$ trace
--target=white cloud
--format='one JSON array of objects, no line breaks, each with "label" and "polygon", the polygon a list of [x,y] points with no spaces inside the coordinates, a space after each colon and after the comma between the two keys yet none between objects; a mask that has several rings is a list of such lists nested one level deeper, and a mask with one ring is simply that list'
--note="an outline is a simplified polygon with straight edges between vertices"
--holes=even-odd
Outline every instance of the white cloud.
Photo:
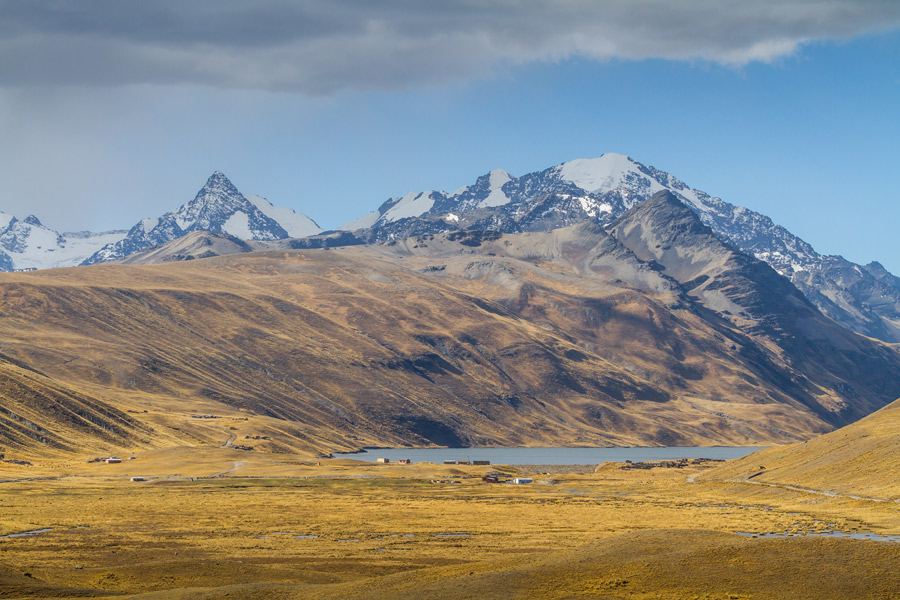
[{"label": "white cloud", "polygon": [[260,0],[250,3],[233,0],[125,2],[118,0],[81,0],[76,3],[0,0],[0,86],[61,85],[197,84],[218,87],[328,94],[345,89],[400,89],[483,76],[499,65],[582,57],[594,60],[655,58],[704,61],[732,65],[771,61],[792,53],[807,41],[844,38],[900,26],[900,4],[894,0],[535,0],[308,0],[304,2]]}]

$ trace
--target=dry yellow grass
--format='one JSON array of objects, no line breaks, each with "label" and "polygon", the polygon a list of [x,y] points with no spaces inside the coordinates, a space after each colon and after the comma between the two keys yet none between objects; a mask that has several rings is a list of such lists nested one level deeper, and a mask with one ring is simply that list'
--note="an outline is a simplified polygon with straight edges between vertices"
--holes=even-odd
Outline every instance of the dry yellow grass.
[{"label": "dry yellow grass", "polygon": [[[785,539],[755,539],[734,535],[735,531],[812,533],[829,530],[900,534],[900,515],[894,506],[844,498],[826,498],[795,491],[716,482],[688,483],[709,469],[702,465],[679,469],[623,470],[611,463],[585,473],[532,474],[526,467],[470,467],[423,464],[385,466],[282,455],[246,454],[231,449],[179,449],[154,450],[122,464],[48,463],[33,474],[52,478],[0,483],[0,535],[49,528],[47,532],[29,537],[0,539],[0,597],[118,597],[137,594],[163,598],[579,598],[890,598],[900,594],[900,544],[802,536]],[[534,486],[484,485],[479,477],[489,469],[535,476]],[[130,483],[133,473],[152,477],[149,482]],[[18,472],[5,466],[0,479],[13,479]],[[457,483],[435,485],[433,478]]]},{"label": "dry yellow grass", "polygon": [[900,477],[896,468],[900,461],[900,400],[853,424],[801,444],[771,448],[732,463],[707,475],[708,479],[724,479],[745,480],[753,484],[794,486],[816,490],[829,494],[856,495],[889,500],[900,500]]}]

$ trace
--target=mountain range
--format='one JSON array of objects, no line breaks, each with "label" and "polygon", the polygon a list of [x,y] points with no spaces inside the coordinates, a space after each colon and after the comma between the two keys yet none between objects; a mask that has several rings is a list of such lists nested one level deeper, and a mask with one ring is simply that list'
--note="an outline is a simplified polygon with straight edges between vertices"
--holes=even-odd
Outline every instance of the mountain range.
[{"label": "mountain range", "polygon": [[626,211],[661,190],[669,190],[694,211],[715,234],[738,249],[765,262],[790,281],[828,317],[857,332],[889,342],[900,342],[900,280],[877,262],[859,266],[841,257],[818,254],[809,244],[763,215],[731,204],[690,187],[668,173],[644,165],[627,156],[609,153],[594,159],[578,159],[517,178],[502,170],[494,170],[455,192],[431,191],[413,193],[387,200],[379,208],[338,228],[348,233],[320,236],[322,229],[308,217],[286,208],[276,207],[259,196],[243,196],[220,171],[213,174],[194,199],[162,217],[144,219],[125,232],[60,234],[42,226],[36,216],[20,221],[8,215],[0,215],[0,270],[86,265],[119,259],[174,240],[192,232],[205,231],[229,235],[239,240],[265,242],[302,238],[308,239],[295,247],[335,246],[365,243],[380,243],[418,235],[467,230],[481,230],[508,233],[549,230],[589,220],[606,227]]},{"label": "mountain range", "polygon": [[98,234],[87,232],[61,234],[46,227],[33,214],[22,221],[0,212],[0,271],[28,270],[87,265],[122,259],[137,252],[173,241],[193,232],[203,231],[230,235],[240,240],[272,240],[307,237],[323,231],[311,218],[287,208],[273,206],[266,198],[242,195],[223,174],[217,171],[211,175],[197,195],[178,209],[156,218],[143,219],[126,231],[114,231]]},{"label": "mountain range", "polygon": [[[6,369],[17,377],[0,424],[0,442],[8,451],[27,452],[208,443],[222,437],[222,427],[193,418],[198,413],[238,419],[259,450],[329,452],[371,446],[426,445],[754,445],[804,440],[862,418],[900,397],[900,354],[886,344],[851,332],[823,315],[786,277],[722,239],[677,195],[662,189],[604,227],[590,220],[546,231],[511,233],[479,229],[415,235],[382,243],[291,249],[298,240],[268,240],[269,251],[246,252],[251,245],[224,234],[196,231],[143,254],[156,268],[118,264],[0,275],[0,336]],[[36,408],[47,404],[48,393],[58,408],[49,415]]]},{"label": "mountain range", "polygon": [[864,266],[854,264],[839,256],[827,256],[817,253],[812,246],[763,215],[743,207],[737,207],[687,185],[671,175],[623,155],[608,153],[598,158],[573,160],[542,171],[514,177],[502,170],[495,170],[478,178],[475,184],[450,193],[433,191],[409,194],[386,201],[375,211],[341,227],[347,230],[362,230],[356,235],[368,241],[382,241],[426,233],[466,229],[488,229],[506,233],[545,230],[587,220],[606,226],[633,206],[661,190],[669,190],[689,206],[714,233],[744,252],[766,262],[803,292],[824,314],[855,331],[890,342],[900,342],[900,281],[876,262]]}]

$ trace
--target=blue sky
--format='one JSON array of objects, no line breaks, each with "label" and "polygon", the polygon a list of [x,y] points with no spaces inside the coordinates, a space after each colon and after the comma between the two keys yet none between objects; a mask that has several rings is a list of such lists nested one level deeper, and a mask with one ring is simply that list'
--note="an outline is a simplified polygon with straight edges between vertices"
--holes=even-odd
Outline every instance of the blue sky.
[{"label": "blue sky", "polygon": [[[745,15],[648,46],[640,34],[655,40],[678,23],[653,23],[624,12],[616,17],[629,35],[610,33],[617,22],[603,22],[574,40],[540,29],[547,42],[535,50],[528,45],[534,24],[524,18],[467,55],[460,50],[477,44],[467,38],[434,50],[447,36],[427,34],[433,15],[425,10],[410,27],[395,27],[407,44],[362,69],[359,54],[336,58],[330,49],[317,67],[262,79],[256,73],[284,73],[282,57],[267,53],[244,65],[242,50],[210,64],[207,51],[192,70],[146,59],[145,32],[126,17],[116,31],[94,31],[90,13],[46,25],[43,14],[25,15],[17,23],[47,35],[46,48],[18,48],[16,32],[0,31],[0,47],[29,57],[25,68],[0,60],[0,210],[22,217],[32,213],[59,230],[128,228],[141,218],[174,209],[192,197],[213,170],[223,170],[244,194],[254,193],[309,215],[325,228],[335,227],[375,208],[388,197],[426,189],[455,189],[496,167],[519,175],[573,159],[617,151],[677,176],[691,186],[768,215],[824,252],[840,254],[859,263],[878,260],[900,275],[900,211],[894,179],[900,168],[900,15],[877,3],[887,13],[867,12],[853,29],[839,11],[834,24],[797,32],[796,23],[769,22],[751,27],[757,15]],[[133,63],[107,64],[88,54],[61,74],[57,52],[72,52],[83,39],[129,41]],[[346,27],[341,13],[330,13],[309,27],[340,30],[339,44],[315,29],[315,42],[352,46],[358,30]],[[198,34],[195,27],[158,35],[151,45],[199,56],[199,50],[174,37]],[[460,35],[469,35],[472,15],[447,13],[438,18],[443,29],[461,19]],[[304,39],[291,41],[298,61],[332,46],[306,48]],[[365,53],[395,43],[396,36],[366,41]],[[731,43],[737,32],[765,30],[773,33]],[[839,1],[816,3],[817,16]],[[239,42],[257,50],[259,43],[250,39]],[[12,6],[0,0],[0,12]]]}]

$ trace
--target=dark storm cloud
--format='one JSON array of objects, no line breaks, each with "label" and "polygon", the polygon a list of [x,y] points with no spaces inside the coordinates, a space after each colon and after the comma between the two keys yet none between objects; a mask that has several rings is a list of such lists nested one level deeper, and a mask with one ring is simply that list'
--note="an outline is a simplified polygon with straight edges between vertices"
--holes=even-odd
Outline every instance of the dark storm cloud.
[{"label": "dark storm cloud", "polygon": [[735,65],[778,59],[808,41],[845,38],[900,26],[900,3],[895,0],[552,0],[338,0],[176,1],[81,0],[77,2],[40,0],[0,0],[0,84],[9,86],[54,85],[196,84],[220,87],[326,93],[347,89],[398,89],[483,75],[498,65],[581,57],[594,60],[655,58],[705,61]]}]

